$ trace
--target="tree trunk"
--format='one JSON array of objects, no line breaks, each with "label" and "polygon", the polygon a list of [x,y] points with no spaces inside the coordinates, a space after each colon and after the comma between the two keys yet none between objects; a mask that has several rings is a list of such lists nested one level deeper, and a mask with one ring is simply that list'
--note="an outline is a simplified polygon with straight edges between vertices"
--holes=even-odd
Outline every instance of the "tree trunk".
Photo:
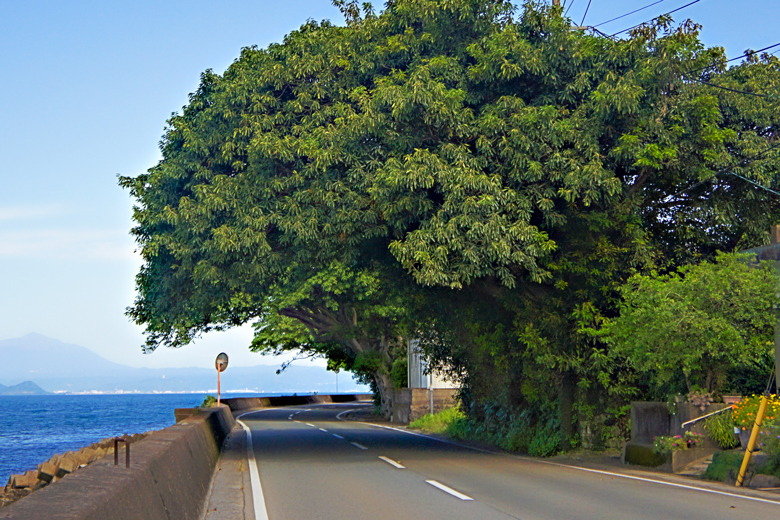
[{"label": "tree trunk", "polygon": [[574,433],[573,416],[573,409],[575,386],[574,377],[567,371],[562,374],[561,384],[559,390],[559,413],[561,450],[566,451],[571,450],[571,441]]},{"label": "tree trunk", "polygon": [[388,420],[392,417],[394,397],[394,388],[389,374],[383,373],[374,373],[373,377],[376,384],[380,399],[380,412],[383,417]]}]

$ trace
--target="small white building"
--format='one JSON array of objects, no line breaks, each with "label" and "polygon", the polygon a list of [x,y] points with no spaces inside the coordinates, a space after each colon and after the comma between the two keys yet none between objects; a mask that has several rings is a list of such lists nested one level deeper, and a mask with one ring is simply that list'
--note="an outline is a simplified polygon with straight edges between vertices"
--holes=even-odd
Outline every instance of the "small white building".
[{"label": "small white building", "polygon": [[456,389],[457,385],[444,379],[443,375],[436,371],[430,374],[425,373],[428,365],[424,354],[418,346],[419,340],[410,340],[408,343],[407,356],[408,354],[408,388]]}]

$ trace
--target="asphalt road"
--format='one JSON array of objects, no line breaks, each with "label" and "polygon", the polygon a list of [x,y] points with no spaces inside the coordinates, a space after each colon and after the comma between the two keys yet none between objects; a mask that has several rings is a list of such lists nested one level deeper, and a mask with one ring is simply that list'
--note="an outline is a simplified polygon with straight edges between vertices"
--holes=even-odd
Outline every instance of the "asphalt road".
[{"label": "asphalt road", "polygon": [[321,519],[350,520],[447,519],[523,520],[610,519],[669,519],[704,520],[767,519],[780,517],[780,498],[738,495],[728,488],[712,489],[698,487],[696,481],[656,482],[652,480],[576,468],[537,460],[483,452],[394,429],[338,420],[338,414],[357,407],[352,404],[269,409],[246,414],[240,419],[250,429],[257,471],[253,485],[256,519],[285,520]]}]

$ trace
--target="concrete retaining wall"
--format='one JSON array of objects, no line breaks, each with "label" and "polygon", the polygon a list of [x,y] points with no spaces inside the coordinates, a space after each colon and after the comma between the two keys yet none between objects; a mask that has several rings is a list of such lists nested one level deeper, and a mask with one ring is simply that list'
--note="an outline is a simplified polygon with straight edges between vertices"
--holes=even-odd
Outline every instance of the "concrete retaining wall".
[{"label": "concrete retaining wall", "polygon": [[372,394],[336,394],[334,395],[313,395],[291,396],[265,397],[248,397],[223,399],[221,402],[227,405],[233,412],[258,408],[278,407],[314,404],[355,402],[357,401],[372,400]]},{"label": "concrete retaining wall", "polygon": [[[706,436],[703,420],[682,429],[682,424],[688,421],[730,406],[723,403],[709,405],[702,409],[689,403],[677,403],[675,415],[670,413],[665,402],[631,402],[631,438],[624,446],[622,458],[624,463],[644,466],[657,467],[670,472],[679,472],[688,464],[700,458],[704,458],[720,450],[719,446]],[[681,435],[686,431],[696,432],[704,436],[697,448],[674,452],[672,457],[664,461],[664,457],[653,453],[653,437]]]},{"label": "concrete retaining wall", "polygon": [[19,501],[0,510],[0,519],[31,520],[198,520],[202,515],[222,443],[236,423],[227,406],[205,410],[175,425],[155,433],[132,445],[130,469],[123,465],[113,466],[113,456],[106,457]]},{"label": "concrete retaining wall", "polygon": [[[407,424],[431,412],[431,395],[429,389],[415,388],[395,389],[393,404],[392,422]],[[436,413],[448,408],[455,406],[455,397],[458,391],[457,389],[451,389],[433,388],[433,412]]]}]

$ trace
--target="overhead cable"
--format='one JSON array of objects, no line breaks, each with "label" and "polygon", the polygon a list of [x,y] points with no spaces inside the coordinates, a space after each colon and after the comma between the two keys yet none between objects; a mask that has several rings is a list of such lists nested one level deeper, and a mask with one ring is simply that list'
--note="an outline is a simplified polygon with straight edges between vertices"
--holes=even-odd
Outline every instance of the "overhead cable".
[{"label": "overhead cable", "polygon": [[716,88],[735,93],[753,96],[756,97],[766,98],[773,97],[768,95],[751,92],[734,89],[720,85],[715,84],[694,78],[686,77],[686,79],[692,80],[711,87]]},{"label": "overhead cable", "polygon": [[[770,146],[762,152],[752,157],[748,158],[748,165],[758,160],[774,149],[780,147],[780,141]],[[681,195],[687,191],[691,190],[707,182],[711,181],[716,177],[712,177],[698,182],[671,195],[671,199],[674,199]],[[717,172],[716,175],[725,173],[728,174],[737,175],[729,172]],[[765,189],[769,189],[762,186],[758,185]]]},{"label": "overhead cable", "polygon": [[[747,52],[737,57],[728,60],[724,63],[727,63],[748,57],[770,49],[780,46],[780,43],[778,43],[753,51]],[[689,74],[701,71],[711,67],[711,66],[702,67],[698,69],[694,69],[685,73],[685,74]],[[772,53],[769,55],[773,55],[780,51],[780,49]]]},{"label": "overhead cable", "polygon": [[[655,2],[647,5],[643,7],[630,12],[611,19],[593,26],[594,27],[598,27],[625,17],[638,12],[663,2],[664,0],[659,0]],[[584,20],[584,16],[583,18],[583,23],[579,24],[583,26]],[[587,15],[587,9],[586,12]]]},{"label": "overhead cable", "polygon": [[[583,26],[584,22],[589,10],[589,8],[591,4],[591,0],[589,0],[584,14],[582,20],[580,24],[580,26]],[[662,1],[664,0],[659,0]]]},{"label": "overhead cable", "polygon": [[572,6],[574,5],[575,1],[576,0],[572,0],[565,12],[564,15],[564,16],[568,16],[567,15]]},{"label": "overhead cable", "polygon": [[740,175],[732,172],[724,172],[724,173],[735,176],[745,181],[765,190],[774,194],[780,196],[780,193],[767,187],[760,184]]},{"label": "overhead cable", "polygon": [[[658,17],[652,19],[633,26],[627,29],[622,30],[612,34],[610,38],[622,33],[629,31],[648,23],[653,20],[657,19]],[[694,0],[694,1],[659,16],[666,16],[695,4],[702,0]]]}]

